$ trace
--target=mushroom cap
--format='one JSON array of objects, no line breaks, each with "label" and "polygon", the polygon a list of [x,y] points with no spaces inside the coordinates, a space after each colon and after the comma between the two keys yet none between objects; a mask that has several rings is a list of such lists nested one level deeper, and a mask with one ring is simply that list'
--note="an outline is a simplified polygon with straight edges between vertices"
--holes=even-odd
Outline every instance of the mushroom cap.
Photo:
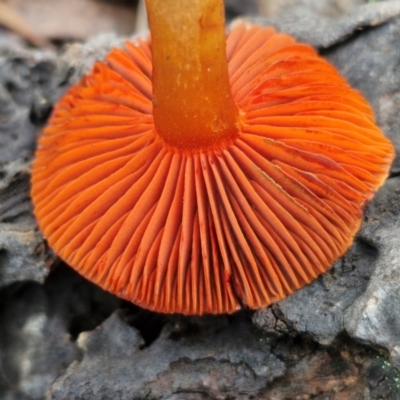
[{"label": "mushroom cap", "polygon": [[149,41],[127,42],[125,49],[115,49],[61,99],[40,139],[32,173],[32,198],[39,225],[46,239],[59,256],[85,277],[111,292],[140,306],[161,312],[200,315],[207,313],[232,313],[244,305],[252,309],[261,308],[279,300],[308,283],[325,271],[348,249],[359,226],[364,206],[385,179],[394,156],[393,147],[375,124],[372,110],[360,93],[352,89],[333,67],[317,55],[312,48],[272,29],[240,25],[232,30],[227,36],[227,54],[233,98],[240,111],[240,131],[233,139],[205,148],[175,148],[162,141],[154,127],[152,113],[151,54]]}]

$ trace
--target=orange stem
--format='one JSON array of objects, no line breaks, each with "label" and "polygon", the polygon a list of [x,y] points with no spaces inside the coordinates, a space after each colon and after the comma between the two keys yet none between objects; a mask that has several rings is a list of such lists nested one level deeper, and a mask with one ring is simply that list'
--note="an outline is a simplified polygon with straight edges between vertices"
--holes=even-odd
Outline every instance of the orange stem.
[{"label": "orange stem", "polygon": [[235,136],[237,132],[238,110],[233,100],[229,81],[225,42],[226,38],[223,0],[146,0],[146,4],[152,38],[153,74],[153,106],[155,128],[167,144],[180,148],[195,149],[208,147],[218,142]]}]

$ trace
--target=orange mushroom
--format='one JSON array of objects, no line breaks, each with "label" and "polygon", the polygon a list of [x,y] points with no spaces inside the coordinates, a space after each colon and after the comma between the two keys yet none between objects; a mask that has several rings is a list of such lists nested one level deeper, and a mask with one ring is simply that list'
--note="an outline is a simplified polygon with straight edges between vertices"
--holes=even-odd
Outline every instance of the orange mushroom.
[{"label": "orange mushroom", "polygon": [[222,0],[147,0],[152,39],[126,43],[125,49],[115,49],[61,99],[40,139],[32,174],[32,196],[39,225],[50,245],[69,264],[85,277],[111,292],[141,306],[161,312],[199,315],[207,313],[232,313],[244,305],[253,309],[264,307],[283,298],[324,272],[348,249],[359,226],[364,205],[384,182],[394,155],[393,147],[375,124],[372,110],[360,93],[352,89],[332,66],[318,56],[313,49],[269,28],[238,26],[225,35]]}]

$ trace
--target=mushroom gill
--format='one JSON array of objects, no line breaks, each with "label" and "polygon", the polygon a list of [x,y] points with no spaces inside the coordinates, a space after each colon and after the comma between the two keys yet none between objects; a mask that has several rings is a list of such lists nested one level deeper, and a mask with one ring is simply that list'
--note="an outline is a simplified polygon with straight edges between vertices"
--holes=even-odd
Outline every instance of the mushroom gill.
[{"label": "mushroom gill", "polygon": [[316,54],[312,48],[270,28],[237,26],[225,36],[222,0],[147,0],[152,39],[127,42],[124,49],[115,49],[61,99],[40,139],[32,173],[32,197],[39,226],[50,245],[59,256],[84,276],[107,290],[140,306],[161,312],[200,315],[207,313],[231,313],[244,306],[254,309],[268,306],[307,284],[329,268],[349,247],[359,227],[364,206],[384,181],[394,156],[394,149],[375,124],[372,110],[360,93],[350,87],[334,68]]}]

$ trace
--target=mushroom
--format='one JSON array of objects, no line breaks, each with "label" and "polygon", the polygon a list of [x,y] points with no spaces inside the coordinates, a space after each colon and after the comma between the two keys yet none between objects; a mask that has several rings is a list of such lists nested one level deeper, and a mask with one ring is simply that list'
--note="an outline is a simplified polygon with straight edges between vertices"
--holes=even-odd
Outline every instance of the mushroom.
[{"label": "mushroom", "polygon": [[359,227],[364,206],[386,179],[394,154],[393,147],[375,124],[372,110],[360,93],[350,87],[333,66],[318,56],[312,48],[270,28],[240,25],[225,33],[223,0],[146,0],[152,39],[127,42],[124,49],[115,49],[75,86],[70,89],[55,107],[48,125],[40,138],[32,172],[32,196],[35,214],[43,234],[58,255],[85,277],[111,292],[140,306],[163,313],[202,314],[232,313],[244,306],[255,309],[267,306],[307,284],[328,269],[350,246]]}]

